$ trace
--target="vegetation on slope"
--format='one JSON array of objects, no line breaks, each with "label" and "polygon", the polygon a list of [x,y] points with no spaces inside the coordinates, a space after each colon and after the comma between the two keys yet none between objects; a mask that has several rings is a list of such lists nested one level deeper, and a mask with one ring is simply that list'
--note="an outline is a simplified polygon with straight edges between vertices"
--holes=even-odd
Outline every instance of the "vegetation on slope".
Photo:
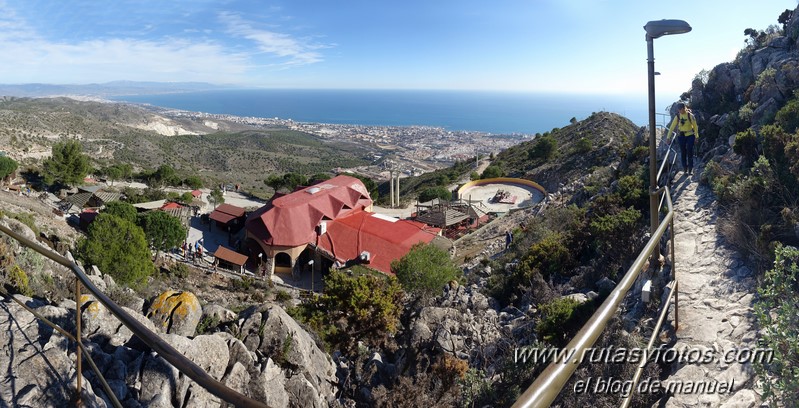
[{"label": "vegetation on slope", "polygon": [[[799,384],[799,378],[791,367],[799,357],[799,350],[796,346],[796,312],[799,308],[799,300],[796,296],[796,268],[797,256],[795,248],[799,244],[799,144],[797,113],[799,109],[799,82],[795,74],[799,69],[797,45],[799,26],[796,10],[786,10],[777,18],[782,27],[772,26],[762,31],[749,28],[744,31],[747,44],[733,62],[718,65],[705,76],[699,76],[682,98],[691,103],[704,135],[699,148],[706,162],[702,180],[714,190],[719,206],[719,232],[731,243],[747,254],[760,279],[755,305],[762,343],[776,352],[772,361],[759,361],[755,366],[764,387],[764,396],[777,406],[793,404]],[[730,79],[732,71],[739,75],[735,82]]]}]

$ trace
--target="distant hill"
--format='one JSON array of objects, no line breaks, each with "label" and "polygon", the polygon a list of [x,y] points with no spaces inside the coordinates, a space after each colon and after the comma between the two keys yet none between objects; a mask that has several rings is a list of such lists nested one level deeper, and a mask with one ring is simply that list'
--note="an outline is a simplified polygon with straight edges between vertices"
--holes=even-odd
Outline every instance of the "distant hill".
[{"label": "distant hill", "polygon": [[284,128],[255,127],[217,118],[167,117],[143,107],[129,104],[80,101],[68,98],[29,98],[3,97],[0,101],[0,149],[24,165],[34,165],[44,157],[49,156],[53,144],[65,138],[75,138],[81,140],[84,151],[100,166],[121,162],[133,164],[136,169],[154,169],[163,164],[169,164],[185,174],[199,175],[211,180],[239,183],[248,190],[266,188],[261,180],[274,173],[297,172],[307,174],[327,172],[336,167],[348,167],[369,164],[367,148],[348,143],[327,141],[310,134]]},{"label": "distant hill", "polygon": [[[583,120],[552,131],[537,135],[535,139],[511,147],[499,153],[492,161],[492,166],[498,167],[504,175],[532,180],[539,183],[550,192],[558,191],[562,185],[581,181],[599,184],[606,181],[610,182],[615,175],[611,168],[624,159],[638,154],[637,159],[643,159],[640,149],[635,154],[633,149],[646,141],[645,128],[639,127],[628,119],[615,113],[598,112]],[[400,194],[403,200],[412,201],[425,189],[434,186],[444,186],[469,175],[474,170],[473,163],[459,162],[449,167],[414,177],[409,177],[402,180]],[[548,158],[536,157],[536,148],[545,140],[554,140],[554,150]],[[389,183],[385,182],[379,186],[381,204],[386,204],[389,190]]]},{"label": "distant hill", "polygon": [[[537,182],[551,192],[557,190],[560,185],[573,181],[590,174],[596,169],[608,166],[631,154],[633,148],[645,140],[644,128],[639,127],[627,118],[614,113],[598,112],[581,121],[577,121],[567,126],[539,135],[534,139],[514,146],[498,154],[494,160],[508,176],[529,179]],[[555,151],[549,159],[535,157],[535,148],[545,137],[555,141]]]},{"label": "distant hill", "polygon": [[6,96],[29,97],[38,97],[72,95],[103,97],[122,95],[169,93],[182,92],[191,92],[224,89],[228,89],[232,86],[223,86],[199,82],[177,82],[173,83],[126,81],[113,81],[100,84],[48,84],[40,83],[18,84],[0,84],[0,95]]}]

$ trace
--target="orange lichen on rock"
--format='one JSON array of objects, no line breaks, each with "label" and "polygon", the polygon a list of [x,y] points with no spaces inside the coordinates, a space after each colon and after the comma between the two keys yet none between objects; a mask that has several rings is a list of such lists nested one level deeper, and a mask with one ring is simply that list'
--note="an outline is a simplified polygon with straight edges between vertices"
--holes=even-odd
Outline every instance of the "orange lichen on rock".
[{"label": "orange lichen on rock", "polygon": [[149,308],[147,316],[156,326],[161,328],[164,332],[184,335],[189,336],[193,335],[202,313],[202,309],[199,301],[193,293],[189,292],[180,292],[169,290],[155,298]]}]

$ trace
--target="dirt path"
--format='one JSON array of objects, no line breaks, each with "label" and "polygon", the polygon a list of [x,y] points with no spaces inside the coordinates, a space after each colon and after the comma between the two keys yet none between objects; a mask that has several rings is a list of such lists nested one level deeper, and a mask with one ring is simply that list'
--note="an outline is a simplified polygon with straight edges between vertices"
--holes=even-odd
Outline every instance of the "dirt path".
[{"label": "dirt path", "polygon": [[[676,391],[682,386],[682,392],[673,391],[666,401],[665,407],[753,407],[759,405],[760,397],[755,384],[756,377],[750,361],[745,361],[745,353],[756,349],[756,328],[754,324],[753,301],[756,285],[753,271],[746,266],[741,256],[716,230],[718,208],[710,188],[698,183],[701,166],[692,177],[679,172],[673,188],[676,211],[675,218],[676,275],[679,282],[679,327],[676,333],[677,340],[673,347],[690,362],[672,364],[672,373],[666,383],[673,382]],[[689,384],[706,386],[705,392],[688,391]]]}]

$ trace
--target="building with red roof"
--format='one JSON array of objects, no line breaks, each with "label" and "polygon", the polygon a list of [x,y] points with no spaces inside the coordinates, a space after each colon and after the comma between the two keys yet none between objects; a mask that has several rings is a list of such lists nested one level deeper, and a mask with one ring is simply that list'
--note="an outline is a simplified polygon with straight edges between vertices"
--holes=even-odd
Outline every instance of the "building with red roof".
[{"label": "building with red roof", "polygon": [[277,196],[264,206],[249,215],[245,224],[247,245],[254,261],[259,263],[259,253],[264,260],[264,273],[290,273],[296,278],[307,270],[325,271],[332,266],[358,262],[377,270],[390,274],[390,262],[405,255],[413,244],[420,242],[431,242],[441,230],[413,221],[400,220],[372,213],[372,200],[364,184],[355,177],[340,175],[333,178],[282,196]]},{"label": "building with red roof", "polygon": [[441,230],[416,221],[404,220],[372,213],[360,211],[328,223],[325,233],[318,236],[315,248],[325,256],[342,265],[355,260],[383,273],[391,274],[391,262],[407,254],[413,245],[420,242],[429,243],[439,234]]},{"label": "building with red roof", "polygon": [[230,230],[240,226],[245,220],[245,209],[230,204],[224,203],[214,209],[214,210],[209,216],[210,219],[216,222],[217,227]]}]

